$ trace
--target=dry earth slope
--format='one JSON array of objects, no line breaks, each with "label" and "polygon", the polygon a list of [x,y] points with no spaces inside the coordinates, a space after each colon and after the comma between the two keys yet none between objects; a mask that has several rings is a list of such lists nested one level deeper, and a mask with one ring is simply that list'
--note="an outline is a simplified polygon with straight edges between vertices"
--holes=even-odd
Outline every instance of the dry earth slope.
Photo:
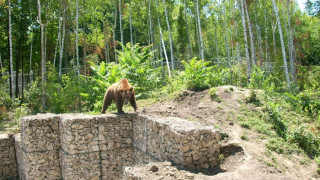
[{"label": "dry earth slope", "polygon": [[210,99],[209,90],[199,92],[189,91],[184,91],[180,93],[178,97],[173,100],[155,103],[148,107],[142,109],[141,113],[144,114],[162,117],[166,117],[170,116],[183,118],[192,121],[198,121],[206,125],[219,127],[225,136],[221,144],[221,165],[215,169],[201,172],[188,172],[183,170],[179,170],[175,167],[171,166],[168,162],[154,164],[160,169],[156,172],[149,171],[152,165],[142,165],[134,169],[146,179],[300,179],[315,179],[319,178],[316,165],[313,161],[302,155],[297,154],[283,155],[273,152],[267,151],[266,145],[267,141],[263,134],[258,133],[252,130],[241,127],[237,119],[238,115],[242,114],[244,104],[249,110],[258,112],[262,110],[261,106],[248,105],[243,102],[250,96],[250,90],[233,86],[222,86],[216,88],[216,95],[220,98],[220,102],[215,101]]}]

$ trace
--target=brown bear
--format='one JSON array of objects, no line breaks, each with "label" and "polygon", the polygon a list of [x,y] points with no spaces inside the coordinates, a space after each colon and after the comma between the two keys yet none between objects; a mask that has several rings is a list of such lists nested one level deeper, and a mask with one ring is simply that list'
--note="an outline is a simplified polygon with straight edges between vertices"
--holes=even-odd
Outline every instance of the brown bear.
[{"label": "brown bear", "polygon": [[104,97],[103,102],[103,107],[101,111],[101,113],[105,113],[109,105],[110,106],[113,100],[114,101],[115,101],[117,105],[117,109],[118,113],[124,113],[123,109],[122,111],[123,103],[127,104],[130,101],[131,106],[133,107],[135,112],[137,111],[137,106],[135,98],[135,94],[133,86],[131,86],[127,79],[122,79],[117,83],[115,83],[110,86],[107,90]]}]

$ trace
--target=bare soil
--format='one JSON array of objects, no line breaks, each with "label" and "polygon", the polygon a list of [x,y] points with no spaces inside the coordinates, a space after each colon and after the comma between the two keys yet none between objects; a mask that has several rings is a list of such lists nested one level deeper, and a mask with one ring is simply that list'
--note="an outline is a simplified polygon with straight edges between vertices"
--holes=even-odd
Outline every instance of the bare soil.
[{"label": "bare soil", "polygon": [[[136,173],[142,174],[144,179],[300,179],[320,179],[317,173],[317,166],[314,161],[307,157],[298,154],[284,155],[273,152],[266,153],[266,147],[267,139],[263,135],[248,129],[242,128],[237,121],[237,115],[241,114],[241,107],[250,94],[250,90],[233,86],[222,86],[217,88],[217,94],[222,102],[217,102],[211,99],[207,90],[198,92],[190,91],[182,91],[179,96],[173,100],[158,102],[142,109],[140,113],[142,114],[160,117],[178,117],[192,121],[197,121],[209,126],[215,126],[220,128],[225,137],[221,142],[221,164],[215,169],[208,170],[201,172],[191,172],[184,170],[180,170],[168,163],[154,163],[160,169],[156,172],[150,171],[151,165],[142,165],[135,168]],[[249,106],[249,109],[253,111],[261,111],[261,107]],[[247,139],[240,138],[244,134],[246,134]]]}]

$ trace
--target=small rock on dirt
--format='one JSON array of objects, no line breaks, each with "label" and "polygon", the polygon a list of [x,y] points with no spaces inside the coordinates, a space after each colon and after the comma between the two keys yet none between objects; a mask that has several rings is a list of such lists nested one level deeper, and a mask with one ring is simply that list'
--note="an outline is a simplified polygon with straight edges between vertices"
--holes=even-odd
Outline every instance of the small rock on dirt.
[{"label": "small rock on dirt", "polygon": [[156,172],[160,169],[155,165],[152,165],[150,169],[150,171],[155,172]]}]

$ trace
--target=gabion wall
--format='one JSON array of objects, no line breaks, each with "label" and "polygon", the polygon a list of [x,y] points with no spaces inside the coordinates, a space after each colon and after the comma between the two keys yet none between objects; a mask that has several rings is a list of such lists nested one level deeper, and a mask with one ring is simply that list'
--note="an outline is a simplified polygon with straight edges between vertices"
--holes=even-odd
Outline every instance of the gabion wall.
[{"label": "gabion wall", "polygon": [[[116,115],[95,115],[73,114],[56,115],[54,114],[39,114],[22,118],[21,135],[15,135],[15,146],[18,165],[15,169],[19,174],[21,179],[121,179],[124,167],[147,163],[167,160],[172,162],[175,165],[190,169],[201,169],[216,166],[219,154],[219,144],[220,134],[218,130],[212,127],[207,127],[203,126],[198,123],[175,118],[158,119],[146,116],[142,116],[134,114]],[[13,139],[10,147],[14,147]]]},{"label": "gabion wall", "polygon": [[12,134],[8,135],[9,134],[0,134],[0,179],[17,179],[19,178],[18,173],[17,164],[15,154],[14,139]]}]

